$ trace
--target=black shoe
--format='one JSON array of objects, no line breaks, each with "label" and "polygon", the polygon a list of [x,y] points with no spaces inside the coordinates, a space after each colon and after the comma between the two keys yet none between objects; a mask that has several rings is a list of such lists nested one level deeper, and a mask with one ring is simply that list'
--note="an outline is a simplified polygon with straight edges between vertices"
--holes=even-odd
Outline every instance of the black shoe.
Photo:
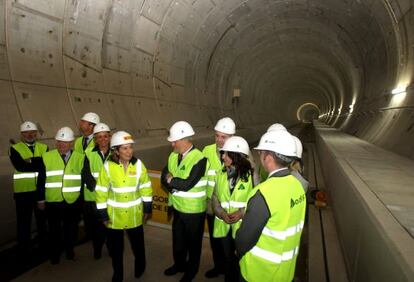
[{"label": "black shoe", "polygon": [[213,278],[217,277],[221,274],[225,274],[223,273],[225,272],[217,268],[213,268],[209,270],[205,273],[205,277],[208,278]]},{"label": "black shoe", "polygon": [[191,282],[193,280],[194,276],[190,275],[189,276],[186,272],[180,280],[180,282]]},{"label": "black shoe", "polygon": [[112,282],[122,282],[123,280],[123,275],[115,275],[115,273],[112,277]]},{"label": "black shoe", "polygon": [[138,271],[140,272],[135,272],[135,276],[134,274],[135,278],[139,278],[143,275],[144,271]]},{"label": "black shoe", "polygon": [[185,270],[181,268],[179,268],[174,265],[168,268],[164,271],[164,275],[169,276],[171,276],[177,274],[179,272],[184,272]]}]

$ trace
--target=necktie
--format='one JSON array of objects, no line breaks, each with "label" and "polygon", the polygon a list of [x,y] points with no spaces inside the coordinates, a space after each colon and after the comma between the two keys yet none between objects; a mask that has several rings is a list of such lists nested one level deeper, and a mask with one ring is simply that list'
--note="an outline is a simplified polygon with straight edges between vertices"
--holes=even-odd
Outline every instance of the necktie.
[{"label": "necktie", "polygon": [[182,160],[183,157],[182,154],[179,154],[178,159],[178,166]]},{"label": "necktie", "polygon": [[66,154],[62,154],[61,156],[65,164],[66,164]]},{"label": "necktie", "polygon": [[87,137],[83,137],[83,143],[82,143],[84,151],[86,149],[88,142],[87,141]]},{"label": "necktie", "polygon": [[34,148],[35,150],[34,145],[29,145],[31,146],[28,146],[32,153],[34,153]]}]

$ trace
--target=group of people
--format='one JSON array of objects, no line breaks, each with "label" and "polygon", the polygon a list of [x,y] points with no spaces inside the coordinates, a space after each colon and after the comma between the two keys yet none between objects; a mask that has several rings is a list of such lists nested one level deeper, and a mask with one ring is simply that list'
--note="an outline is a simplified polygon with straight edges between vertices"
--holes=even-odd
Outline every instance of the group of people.
[{"label": "group of people", "polygon": [[[172,233],[173,264],[163,272],[168,276],[184,273],[179,281],[193,281],[199,268],[205,219],[207,219],[214,265],[205,275],[208,279],[224,274],[225,281],[292,281],[305,217],[307,181],[301,176],[303,166],[301,161],[302,147],[299,139],[289,133],[283,125],[274,123],[262,137],[256,149],[259,153],[260,165],[256,168],[247,141],[236,134],[236,125],[230,117],[219,119],[215,127],[215,143],[207,146],[201,151],[193,145],[192,138],[196,133],[187,121],[178,121],[171,126],[168,139],[173,149],[161,174],[162,187],[168,192],[169,213],[173,214]],[[151,215],[152,205],[152,186],[144,163],[133,155],[134,137],[123,130],[111,134],[109,126],[101,122],[97,113],[86,113],[78,123],[82,136],[75,139],[74,132],[68,127],[60,128],[56,134],[56,149],[48,150],[47,146],[37,141],[37,125],[27,120],[21,126],[21,140],[10,147],[10,158],[15,168],[14,178],[14,197],[16,202],[18,251],[22,258],[26,258],[30,240],[31,217],[34,211],[40,246],[49,252],[51,264],[58,264],[63,250],[67,259],[75,259],[74,246],[77,239],[78,225],[82,216],[87,234],[93,242],[93,254],[95,259],[100,259],[105,241],[112,261],[113,271],[112,281],[123,281],[123,264],[124,232],[128,236],[135,259],[135,278],[141,277],[146,266],[143,225]]]}]

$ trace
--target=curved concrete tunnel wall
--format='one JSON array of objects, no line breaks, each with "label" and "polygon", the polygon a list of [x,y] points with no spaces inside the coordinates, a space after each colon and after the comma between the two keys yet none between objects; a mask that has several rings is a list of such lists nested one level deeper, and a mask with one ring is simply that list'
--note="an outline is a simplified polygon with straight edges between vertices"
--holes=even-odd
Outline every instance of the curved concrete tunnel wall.
[{"label": "curved concrete tunnel wall", "polygon": [[[128,131],[138,138],[137,148],[150,168],[160,168],[169,150],[165,137],[168,129],[174,121],[184,119],[193,124],[198,134],[196,140],[200,145],[210,142],[215,121],[222,116],[230,116],[235,119],[242,134],[252,140],[257,139],[268,124],[275,122],[296,123],[298,108],[307,103],[316,104],[322,121],[397,153],[414,158],[413,138],[414,116],[412,112],[412,94],[414,22],[413,1],[403,0],[316,1],[312,0],[280,1],[254,0],[128,0],[74,0],[0,0],[0,121],[2,132],[0,139],[1,182],[9,184],[12,169],[7,158],[10,137],[18,138],[18,126],[24,120],[33,120],[40,123],[43,130],[42,140],[52,145],[54,134],[61,126],[68,125],[75,129],[79,118],[85,112],[95,110],[111,127]],[[9,215],[14,206],[11,201],[0,209],[1,222],[11,222]],[[389,94],[398,86],[408,87],[405,99]],[[314,115],[312,107],[303,112],[304,117]],[[11,199],[11,191],[3,192],[2,198]],[[239,89],[240,97],[234,97],[235,89]],[[154,158],[154,150],[163,152]]]},{"label": "curved concrete tunnel wall", "polygon": [[[410,86],[412,74],[412,10],[410,1],[300,1],[227,0],[145,1],[102,1],[2,0],[1,4],[0,49],[3,58],[0,72],[3,105],[2,118],[6,136],[17,136],[16,128],[22,120],[31,119],[38,121],[44,130],[43,138],[50,139],[61,125],[66,124],[74,128],[83,112],[94,109],[114,128],[125,129],[139,137],[165,136],[173,120],[187,119],[199,130],[209,129],[220,116],[229,115],[235,118],[240,127],[247,128],[277,121],[294,121],[299,107],[307,102],[319,106],[322,120],[380,145],[384,142],[383,134],[373,136],[371,129],[384,117],[365,118],[380,108],[385,108],[392,104],[390,90],[402,84]],[[46,108],[52,94],[56,106],[48,108],[47,115],[37,109]],[[5,155],[9,137],[0,140],[2,144],[0,154]],[[240,97],[233,98],[233,89],[240,89]],[[353,114],[348,113],[350,104],[354,109]]]}]

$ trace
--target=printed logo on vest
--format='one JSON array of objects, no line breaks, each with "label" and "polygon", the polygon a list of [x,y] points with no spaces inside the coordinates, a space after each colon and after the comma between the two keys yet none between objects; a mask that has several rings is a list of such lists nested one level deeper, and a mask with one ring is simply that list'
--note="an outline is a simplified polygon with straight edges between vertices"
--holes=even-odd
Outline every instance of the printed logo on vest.
[{"label": "printed logo on vest", "polygon": [[238,189],[239,190],[244,190],[245,188],[246,187],[242,184],[241,184]]},{"label": "printed logo on vest", "polygon": [[185,165],[184,165],[179,169],[181,170],[185,170]]},{"label": "printed logo on vest", "polygon": [[305,199],[305,195],[303,193],[300,197],[294,200],[295,199],[291,199],[291,202],[290,207],[292,208],[296,205],[298,205],[302,203],[302,201],[303,203]]}]

